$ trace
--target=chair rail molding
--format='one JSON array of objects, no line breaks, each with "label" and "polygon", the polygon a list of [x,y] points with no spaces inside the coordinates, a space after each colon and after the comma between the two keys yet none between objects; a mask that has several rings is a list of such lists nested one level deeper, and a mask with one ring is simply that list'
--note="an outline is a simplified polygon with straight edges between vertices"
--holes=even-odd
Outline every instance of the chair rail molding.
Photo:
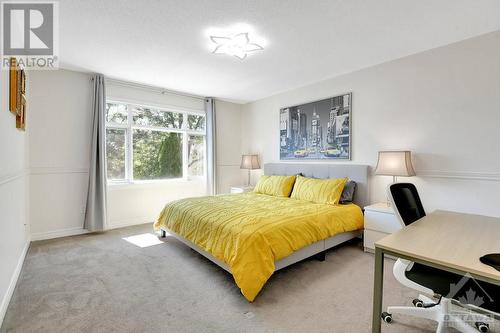
[{"label": "chair rail molding", "polygon": [[28,175],[28,171],[27,169],[23,169],[13,173],[2,176],[0,176],[0,185],[4,185],[5,184],[16,180],[20,178],[24,177]]},{"label": "chair rail molding", "polygon": [[500,173],[481,172],[471,171],[454,171],[432,170],[416,170],[417,177],[438,178],[460,179],[467,180],[475,180],[496,181],[500,181]]},{"label": "chair rail molding", "polygon": [[89,168],[79,168],[57,167],[33,167],[29,170],[30,175],[38,175],[59,174],[85,174],[89,172]]}]

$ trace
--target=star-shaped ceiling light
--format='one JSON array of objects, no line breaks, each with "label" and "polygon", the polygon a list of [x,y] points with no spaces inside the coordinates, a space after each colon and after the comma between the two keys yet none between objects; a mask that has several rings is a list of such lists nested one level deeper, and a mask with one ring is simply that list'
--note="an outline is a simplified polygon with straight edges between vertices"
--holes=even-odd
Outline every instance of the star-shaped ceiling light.
[{"label": "star-shaped ceiling light", "polygon": [[251,43],[247,33],[240,33],[228,37],[214,36],[210,36],[211,41],[216,45],[212,53],[217,54],[225,54],[236,57],[242,60],[246,58],[249,53],[265,49],[260,45],[255,43]]}]

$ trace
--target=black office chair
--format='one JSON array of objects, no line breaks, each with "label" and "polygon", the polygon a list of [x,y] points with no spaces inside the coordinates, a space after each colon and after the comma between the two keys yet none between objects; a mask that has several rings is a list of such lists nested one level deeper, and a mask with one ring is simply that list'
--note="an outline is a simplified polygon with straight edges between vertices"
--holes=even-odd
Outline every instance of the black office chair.
[{"label": "black office chair", "polygon": [[[422,295],[412,301],[414,307],[394,306],[388,307],[387,312],[382,313],[383,320],[388,323],[392,322],[392,313],[404,314],[433,320],[438,322],[437,333],[444,331],[445,327],[453,327],[461,332],[478,332],[466,322],[472,322],[480,332],[488,332],[489,328],[488,322],[491,317],[475,312],[468,312],[460,308],[451,308],[452,298],[463,304],[471,305],[475,305],[492,312],[500,312],[500,304],[495,303],[492,297],[500,294],[500,288],[494,285],[476,281],[467,277],[434,268],[399,258],[393,266],[393,273],[398,282],[408,287],[435,297],[437,302],[426,296]],[[402,227],[405,227],[420,219],[426,215],[415,185],[408,183],[394,183],[389,186],[388,194]],[[471,299],[470,290],[477,296],[483,297],[480,305],[473,302],[479,303],[477,298]]]}]

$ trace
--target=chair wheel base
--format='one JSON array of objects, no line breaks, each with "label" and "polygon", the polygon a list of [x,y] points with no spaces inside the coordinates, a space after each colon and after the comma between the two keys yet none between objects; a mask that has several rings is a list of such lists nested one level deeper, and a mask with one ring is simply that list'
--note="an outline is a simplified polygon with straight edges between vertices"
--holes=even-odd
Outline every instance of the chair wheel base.
[{"label": "chair wheel base", "polygon": [[422,301],[419,299],[414,299],[413,298],[412,303],[415,307],[421,308],[425,306],[424,305],[423,301]]},{"label": "chair wheel base", "polygon": [[384,312],[381,314],[381,318],[382,318],[384,322],[389,323],[391,323],[393,321],[392,318],[392,314],[386,313],[388,312]]},{"label": "chair wheel base", "polygon": [[481,332],[485,333],[489,332],[489,325],[487,323],[481,322],[476,322],[475,325],[477,329]]}]

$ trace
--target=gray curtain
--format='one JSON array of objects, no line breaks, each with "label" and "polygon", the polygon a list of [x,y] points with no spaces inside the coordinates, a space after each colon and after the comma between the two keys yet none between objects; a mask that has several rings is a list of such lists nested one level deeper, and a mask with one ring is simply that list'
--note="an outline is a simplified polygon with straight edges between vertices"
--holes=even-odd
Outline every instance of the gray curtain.
[{"label": "gray curtain", "polygon": [[93,75],[92,82],[92,133],[88,191],[84,228],[90,231],[101,231],[106,228],[107,212],[107,185],[106,172],[105,149],[105,120],[106,100],[105,79],[102,74]]},{"label": "gray curtain", "polygon": [[216,156],[216,115],[215,98],[205,98],[206,124],[207,134],[206,138],[207,150],[207,192],[210,196],[218,193],[217,184]]}]

